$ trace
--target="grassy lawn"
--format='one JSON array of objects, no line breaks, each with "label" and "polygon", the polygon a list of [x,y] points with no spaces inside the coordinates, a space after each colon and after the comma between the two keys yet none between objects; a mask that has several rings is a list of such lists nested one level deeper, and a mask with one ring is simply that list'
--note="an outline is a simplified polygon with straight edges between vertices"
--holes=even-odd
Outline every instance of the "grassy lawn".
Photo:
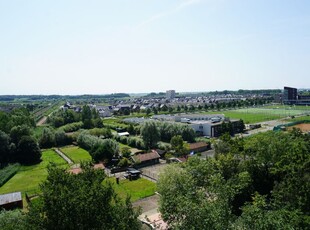
[{"label": "grassy lawn", "polygon": [[88,151],[84,150],[85,149],[80,148],[77,146],[67,146],[59,149],[64,153],[75,163],[80,163],[82,161],[91,161],[92,159]]},{"label": "grassy lawn", "polygon": [[291,119],[290,119],[285,120],[289,122],[300,121],[309,121],[310,123],[310,116],[300,116],[302,117],[298,117]]},{"label": "grassy lawn", "polygon": [[142,198],[144,198],[155,194],[156,188],[156,184],[146,179],[142,178],[140,178],[136,180],[130,181],[126,179],[127,180],[120,180],[120,184],[116,184],[116,179],[113,177],[109,178],[108,178],[102,183],[106,183],[108,181],[112,183],[113,187],[118,195],[122,198],[125,199],[127,195],[131,195],[131,201],[133,202]]},{"label": "grassy lawn", "polygon": [[38,190],[39,184],[45,180],[47,176],[47,166],[51,161],[57,165],[61,165],[64,167],[68,167],[67,163],[58,155],[54,151],[49,149],[42,152],[42,160],[39,164],[30,166],[21,166],[17,173],[7,182],[0,188],[0,194],[13,192],[17,191],[26,192],[33,194]]}]

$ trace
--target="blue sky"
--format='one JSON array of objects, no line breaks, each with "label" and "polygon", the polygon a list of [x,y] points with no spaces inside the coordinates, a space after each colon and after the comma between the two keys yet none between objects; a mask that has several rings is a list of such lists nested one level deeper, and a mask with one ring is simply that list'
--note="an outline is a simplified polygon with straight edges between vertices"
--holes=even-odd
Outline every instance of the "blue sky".
[{"label": "blue sky", "polygon": [[310,88],[310,1],[306,0],[153,0],[56,0],[52,1],[32,0],[0,0],[0,94],[100,94],[122,92],[134,93],[149,92],[160,92],[170,89],[174,89],[179,92],[225,90],[282,88],[286,86],[301,88]]}]

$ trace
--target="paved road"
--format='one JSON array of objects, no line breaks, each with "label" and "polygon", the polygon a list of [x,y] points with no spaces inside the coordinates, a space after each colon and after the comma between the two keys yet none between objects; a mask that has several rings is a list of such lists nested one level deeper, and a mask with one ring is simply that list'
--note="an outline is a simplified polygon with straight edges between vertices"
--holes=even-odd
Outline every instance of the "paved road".
[{"label": "paved road", "polygon": [[58,149],[54,149],[56,153],[60,155],[67,163],[71,165],[72,164],[73,164],[72,160],[68,158],[65,154],[60,151],[60,149],[56,148]]}]

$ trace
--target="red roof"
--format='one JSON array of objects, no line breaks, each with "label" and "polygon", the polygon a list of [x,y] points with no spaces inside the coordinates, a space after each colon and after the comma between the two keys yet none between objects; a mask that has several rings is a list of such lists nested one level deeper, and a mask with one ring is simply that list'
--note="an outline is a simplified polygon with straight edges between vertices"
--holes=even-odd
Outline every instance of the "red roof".
[{"label": "red roof", "polygon": [[210,146],[206,143],[204,142],[198,142],[196,143],[190,143],[189,145],[189,149],[192,150],[202,148]]},{"label": "red roof", "polygon": [[152,150],[152,152],[142,154],[138,154],[134,156],[133,157],[135,161],[138,161],[143,162],[155,159],[159,159],[160,157],[160,155],[156,152],[158,151]]}]

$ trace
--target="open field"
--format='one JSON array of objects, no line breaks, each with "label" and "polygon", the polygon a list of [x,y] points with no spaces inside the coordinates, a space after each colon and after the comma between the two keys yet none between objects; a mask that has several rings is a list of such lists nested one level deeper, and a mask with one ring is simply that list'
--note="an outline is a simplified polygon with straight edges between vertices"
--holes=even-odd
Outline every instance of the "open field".
[{"label": "open field", "polygon": [[17,173],[7,182],[0,188],[0,194],[14,192],[19,191],[23,192],[36,193],[39,187],[39,184],[45,180],[47,176],[47,167],[50,162],[52,162],[59,166],[68,167],[65,161],[52,150],[50,149],[42,152],[42,160],[39,164],[30,166],[21,166]]},{"label": "open field", "polygon": [[114,188],[116,192],[121,198],[125,199],[127,195],[131,195],[131,200],[132,202],[155,194],[156,188],[156,184],[146,179],[142,178],[140,178],[136,180],[129,181],[128,179],[119,181],[119,184],[116,183],[116,179],[113,177],[109,178],[108,178],[102,183],[106,183],[108,182],[112,183],[113,187]]},{"label": "open field", "polygon": [[310,114],[310,108],[306,110],[307,106],[301,106],[303,107],[298,108],[300,107],[272,108],[267,107],[251,108],[246,108],[240,109],[219,111],[205,112],[205,114],[223,114],[227,117],[234,119],[241,119],[246,123],[256,123],[271,120],[283,118],[291,116],[297,116],[305,114]]},{"label": "open field", "polygon": [[310,115],[308,116],[306,116],[296,117],[292,119],[287,119],[286,121],[290,122],[299,121],[309,121],[310,123]]},{"label": "open field", "polygon": [[295,106],[293,105],[294,106],[286,105],[282,105],[278,104],[280,105],[270,105],[264,106],[264,108],[273,109],[287,109],[306,110],[310,111],[310,107],[305,105],[306,106],[300,105]]},{"label": "open field", "polygon": [[92,159],[89,153],[85,150],[77,146],[68,146],[66,147],[60,148],[61,151],[75,163],[79,163],[83,161],[91,161]]}]

